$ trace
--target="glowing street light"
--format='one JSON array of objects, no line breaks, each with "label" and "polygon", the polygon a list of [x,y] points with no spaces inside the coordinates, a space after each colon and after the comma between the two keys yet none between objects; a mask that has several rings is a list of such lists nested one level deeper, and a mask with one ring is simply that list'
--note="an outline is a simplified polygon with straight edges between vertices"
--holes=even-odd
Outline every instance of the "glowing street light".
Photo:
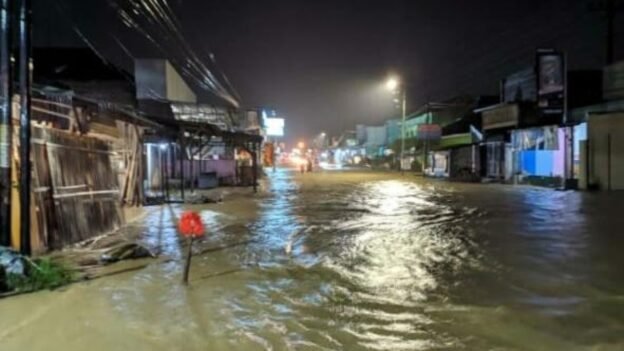
[{"label": "glowing street light", "polygon": [[399,87],[399,83],[398,79],[394,78],[390,78],[386,83],[386,87],[389,91],[393,91],[394,92]]},{"label": "glowing street light", "polygon": [[[405,146],[405,131],[406,109],[406,88],[405,84],[400,82],[397,78],[392,77],[387,80],[386,84],[386,88],[390,91],[395,93],[398,92],[401,94],[402,123],[401,124],[401,143],[400,162],[400,167],[403,172],[403,165]],[[398,99],[393,100],[398,103]]]}]

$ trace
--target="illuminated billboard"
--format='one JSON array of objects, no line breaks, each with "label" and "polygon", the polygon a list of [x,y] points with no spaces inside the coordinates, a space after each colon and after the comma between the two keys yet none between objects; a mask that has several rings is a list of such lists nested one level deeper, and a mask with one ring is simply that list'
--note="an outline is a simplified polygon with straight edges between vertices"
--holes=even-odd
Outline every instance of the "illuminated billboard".
[{"label": "illuminated billboard", "polygon": [[540,111],[542,117],[548,116],[552,119],[553,123],[560,123],[564,114],[566,80],[566,75],[565,58],[563,53],[550,49],[541,49],[537,51],[537,88],[538,104]]},{"label": "illuminated billboard", "polygon": [[279,137],[284,136],[284,134],[285,122],[283,118],[265,118],[264,120],[266,131],[267,136],[272,136]]},{"label": "illuminated billboard", "polygon": [[564,90],[564,59],[562,54],[554,52],[544,52],[538,51],[538,57],[537,61],[538,67],[538,95],[542,96],[555,93],[562,93]]}]

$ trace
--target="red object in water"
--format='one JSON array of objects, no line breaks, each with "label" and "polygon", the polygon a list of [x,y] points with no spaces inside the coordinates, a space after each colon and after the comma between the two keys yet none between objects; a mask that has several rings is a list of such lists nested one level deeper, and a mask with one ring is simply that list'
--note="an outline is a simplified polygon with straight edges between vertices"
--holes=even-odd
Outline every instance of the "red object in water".
[{"label": "red object in water", "polygon": [[182,214],[179,224],[179,229],[182,235],[186,237],[196,238],[204,235],[204,226],[199,215],[196,212],[188,211]]}]

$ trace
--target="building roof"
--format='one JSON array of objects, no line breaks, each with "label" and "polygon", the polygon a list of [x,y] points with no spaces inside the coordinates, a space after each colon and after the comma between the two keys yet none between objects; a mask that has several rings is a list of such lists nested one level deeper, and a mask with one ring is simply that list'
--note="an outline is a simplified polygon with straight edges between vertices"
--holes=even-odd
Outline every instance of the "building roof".
[{"label": "building roof", "polygon": [[166,128],[160,134],[167,134],[176,139],[183,132],[188,132],[194,134],[199,134],[207,136],[213,136],[222,138],[225,143],[234,144],[255,143],[259,143],[263,141],[263,137],[259,135],[251,134],[243,132],[221,130],[218,126],[213,125],[209,123],[201,123],[190,121],[171,120],[167,121],[158,121]]},{"label": "building roof", "polygon": [[135,105],[134,90],[134,82],[131,75],[127,72],[106,62],[90,49],[86,48],[34,48],[33,53],[34,66],[33,73],[33,79],[35,84],[49,91],[54,89],[71,91],[75,95],[84,97],[88,99],[130,106]]},{"label": "building roof", "polygon": [[[122,82],[127,86],[122,90],[132,95],[132,100],[136,94],[135,87],[135,78],[133,74],[122,67],[113,64],[105,58],[100,56],[89,47],[41,47],[33,49],[33,60],[34,64],[33,79],[36,83],[75,90],[75,86],[96,82]],[[181,75],[182,79],[186,82],[196,95],[200,103],[226,107],[237,107],[233,102],[216,95],[205,88],[198,85],[196,81],[192,81]],[[177,66],[175,71],[180,71]],[[128,96],[123,99],[128,100]],[[111,90],[110,94],[114,94]]]}]

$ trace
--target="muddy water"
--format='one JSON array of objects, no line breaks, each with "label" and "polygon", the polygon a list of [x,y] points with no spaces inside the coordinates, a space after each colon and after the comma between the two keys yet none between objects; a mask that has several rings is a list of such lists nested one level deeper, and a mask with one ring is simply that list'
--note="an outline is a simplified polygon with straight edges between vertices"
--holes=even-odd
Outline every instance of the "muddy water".
[{"label": "muddy water", "polygon": [[143,270],[72,286],[62,291],[46,292],[0,301],[0,350],[439,350],[624,350],[624,196],[620,194],[589,194],[504,186],[450,184],[409,177],[367,173],[325,173],[302,175],[278,169],[265,184],[266,193],[256,198],[198,207],[211,230],[209,237],[198,245],[189,289],[180,285],[182,244],[175,234],[173,219],[183,208],[151,208],[144,220],[127,230],[141,231],[145,242],[173,261],[153,265]]}]

